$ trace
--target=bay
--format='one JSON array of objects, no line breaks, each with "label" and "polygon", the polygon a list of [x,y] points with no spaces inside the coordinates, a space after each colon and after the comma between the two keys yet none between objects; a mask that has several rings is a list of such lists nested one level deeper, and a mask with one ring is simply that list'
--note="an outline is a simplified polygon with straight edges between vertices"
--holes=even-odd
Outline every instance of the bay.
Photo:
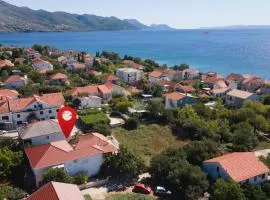
[{"label": "bay", "polygon": [[270,29],[256,29],[208,30],[198,30],[151,31],[115,31],[93,32],[73,32],[31,33],[14,33],[0,34],[0,44],[19,46],[31,46],[36,43],[45,45],[46,44],[62,49],[72,49],[80,51],[87,51],[93,54],[98,51],[107,50],[111,50],[117,52],[122,56],[129,55],[137,57],[153,59],[161,64],[166,64],[170,66],[177,64],[186,63],[193,67],[198,69],[203,72],[215,71],[225,75],[232,72],[239,73],[247,73],[257,75],[270,80]]}]

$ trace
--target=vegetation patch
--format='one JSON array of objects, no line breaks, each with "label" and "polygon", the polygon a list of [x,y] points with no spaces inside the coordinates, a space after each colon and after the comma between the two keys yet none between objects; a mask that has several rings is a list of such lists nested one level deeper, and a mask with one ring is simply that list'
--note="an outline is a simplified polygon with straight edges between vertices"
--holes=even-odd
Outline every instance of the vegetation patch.
[{"label": "vegetation patch", "polygon": [[122,128],[116,128],[112,130],[113,134],[119,142],[138,155],[145,161],[148,166],[151,158],[155,155],[159,153],[169,147],[181,147],[188,143],[188,141],[181,141],[178,137],[174,136],[171,130],[168,126],[163,126],[155,124],[146,126],[141,124],[136,130],[132,130],[128,131]]}]

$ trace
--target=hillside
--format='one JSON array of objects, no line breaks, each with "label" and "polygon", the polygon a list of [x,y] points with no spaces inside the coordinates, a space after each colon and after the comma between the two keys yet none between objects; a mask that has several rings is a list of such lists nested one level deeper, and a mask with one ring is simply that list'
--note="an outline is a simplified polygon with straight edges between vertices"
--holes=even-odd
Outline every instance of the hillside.
[{"label": "hillside", "polygon": [[153,24],[149,26],[148,26],[144,24],[143,24],[137,20],[135,19],[127,19],[123,20],[135,26],[136,28],[144,30],[153,30],[157,31],[164,30],[175,30],[175,29],[165,24]]},{"label": "hillside", "polygon": [[24,7],[18,7],[5,2],[0,0],[0,32],[37,32],[60,31],[87,31],[110,30],[134,30],[138,28],[126,21],[121,20],[115,17],[104,17],[86,14],[82,15],[73,14],[62,12],[50,12],[43,10],[34,10]]}]

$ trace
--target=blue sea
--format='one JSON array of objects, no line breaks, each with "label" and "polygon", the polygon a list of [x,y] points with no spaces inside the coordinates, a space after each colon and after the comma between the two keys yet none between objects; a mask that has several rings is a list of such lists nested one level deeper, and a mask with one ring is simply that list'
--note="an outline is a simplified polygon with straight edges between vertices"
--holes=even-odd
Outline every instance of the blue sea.
[{"label": "blue sea", "polygon": [[270,80],[270,29],[260,29],[244,30],[237,29],[233,30],[187,30],[165,31],[119,31],[97,32],[75,32],[53,33],[18,33],[0,34],[0,44],[30,46],[36,43],[41,44],[46,44],[63,49],[72,49],[80,51],[87,51],[94,54],[98,51],[107,50],[118,51],[121,56],[128,55],[144,58],[154,59],[161,64],[166,64],[170,66],[177,64],[186,63],[193,67],[198,69],[203,72],[212,71],[216,71],[225,75],[232,72],[241,73],[248,73],[258,75]]}]

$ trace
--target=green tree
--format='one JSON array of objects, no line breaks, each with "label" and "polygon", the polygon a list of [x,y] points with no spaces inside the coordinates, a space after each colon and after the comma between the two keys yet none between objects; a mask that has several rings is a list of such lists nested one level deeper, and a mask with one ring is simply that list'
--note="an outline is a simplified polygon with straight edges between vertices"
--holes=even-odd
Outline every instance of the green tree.
[{"label": "green tree", "polygon": [[79,108],[79,107],[81,103],[81,102],[79,98],[76,98],[72,100],[72,104],[75,108]]},{"label": "green tree", "polygon": [[248,184],[246,184],[243,186],[244,192],[244,194],[247,200],[266,200],[268,199],[266,195],[262,189],[260,185],[256,185],[256,186]]},{"label": "green tree", "polygon": [[45,183],[49,183],[47,182],[53,181],[67,183],[72,183],[72,181],[73,181],[71,176],[69,176],[69,174],[62,168],[52,168],[48,169],[44,174],[44,177],[43,182]]},{"label": "green tree", "polygon": [[13,148],[13,146],[11,149],[10,145],[5,144],[1,144],[0,153],[0,179],[3,179],[7,177],[12,174],[13,171],[23,163],[23,155],[22,151],[19,151]]},{"label": "green tree", "polygon": [[222,179],[218,179],[213,186],[213,199],[218,200],[246,200],[243,190],[238,183],[236,183],[232,181],[225,181]]},{"label": "green tree", "polygon": [[74,182],[73,180],[73,182],[78,185],[84,184],[87,183],[88,179],[88,174],[84,172],[81,172],[79,173],[74,176],[73,177]]},{"label": "green tree", "polygon": [[199,167],[189,164],[187,160],[186,161],[186,156],[184,151],[180,149],[167,149],[159,154],[152,158],[150,165],[149,171],[153,179],[155,184],[161,184],[167,187],[178,194],[183,196],[187,199],[192,199],[197,200],[207,189],[209,185],[206,176]]},{"label": "green tree", "polygon": [[184,147],[184,151],[186,152],[187,156],[187,160],[192,164],[201,166],[203,161],[214,157],[219,155],[220,154],[219,149],[219,147],[217,143],[213,141],[209,140],[204,140],[200,141],[193,141]]},{"label": "green tree", "polygon": [[137,129],[137,128],[139,124],[139,123],[138,119],[137,119],[133,117],[131,118],[129,118],[125,123],[124,127],[128,130],[132,130]]},{"label": "green tree", "polygon": [[123,176],[132,178],[143,172],[145,168],[145,166],[143,162],[140,157],[139,157],[130,151],[125,147],[124,146],[120,146],[120,151],[116,154],[110,154],[105,156],[105,160],[103,165],[102,168],[103,173],[115,177],[119,177]]},{"label": "green tree", "polygon": [[25,196],[26,198],[27,193],[21,189],[16,187],[2,185],[0,188],[0,200],[8,199],[9,200],[24,199]]},{"label": "green tree", "polygon": [[264,183],[261,185],[263,191],[266,195],[268,198],[269,200],[270,198],[270,182],[269,181]]},{"label": "green tree", "polygon": [[45,79],[43,75],[36,71],[32,71],[28,73],[28,77],[35,83],[38,83],[43,84]]},{"label": "green tree", "polygon": [[233,145],[233,149],[236,151],[249,151],[256,147],[258,143],[258,139],[254,134],[254,133],[253,129],[249,123],[245,122],[241,122],[241,123],[235,125],[234,128],[232,141]]},{"label": "green tree", "polygon": [[43,47],[42,46],[38,44],[34,44],[32,47],[32,48],[40,53],[44,52],[43,51]]}]

